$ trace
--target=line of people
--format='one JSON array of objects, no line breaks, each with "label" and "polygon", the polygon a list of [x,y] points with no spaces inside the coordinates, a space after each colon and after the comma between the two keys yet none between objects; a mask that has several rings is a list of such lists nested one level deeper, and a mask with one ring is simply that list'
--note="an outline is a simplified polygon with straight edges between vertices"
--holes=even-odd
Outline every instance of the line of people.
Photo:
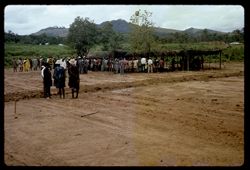
[{"label": "line of people", "polygon": [[41,68],[42,59],[34,58],[33,59],[29,58],[25,58],[25,59],[20,58],[16,59],[17,58],[13,58],[12,63],[13,68],[13,72],[26,72],[34,70],[35,71]]},{"label": "line of people", "polygon": [[21,58],[16,59],[18,58],[13,57],[12,61],[13,71],[14,72],[22,72],[35,71],[39,69],[41,69],[43,63],[48,63],[51,70],[53,68],[54,70],[56,60],[52,57],[49,57],[46,59],[40,56],[40,58],[36,57],[27,58],[29,57],[27,57],[23,59]]},{"label": "line of people", "polygon": [[[75,58],[76,62],[76,66],[77,66],[80,74],[85,74],[89,72],[87,71],[106,71],[123,74],[125,73],[140,72],[146,72],[150,73],[155,72],[163,72],[166,67],[167,63],[165,62],[163,58],[148,58],[148,59],[144,57],[135,59],[136,58],[132,58],[126,59],[125,57],[123,58],[88,58],[84,56],[85,57],[77,57]],[[13,71],[17,73],[17,69],[21,72],[25,71],[26,72],[41,69],[42,63],[46,63],[45,62],[49,64],[50,69],[54,69],[55,67],[55,63],[57,60],[52,57],[50,57],[46,59],[42,58],[27,58],[23,59],[19,58],[17,61],[14,57],[13,60]],[[67,65],[70,59],[71,58],[65,58],[59,60],[64,63],[63,67],[66,68]],[[172,62],[172,68],[174,67],[175,63]]]},{"label": "line of people", "polygon": [[[140,72],[146,72],[150,73],[157,72],[163,72],[166,67],[166,63],[163,58],[158,59],[148,58],[137,58],[139,59],[129,58],[130,59],[123,58],[117,59],[119,58],[110,59],[112,58],[92,58],[78,57],[77,61],[77,65],[79,69],[80,74],[86,73],[89,71],[87,70],[96,71],[106,71],[123,74],[125,73]],[[173,68],[175,63],[171,65]]]}]

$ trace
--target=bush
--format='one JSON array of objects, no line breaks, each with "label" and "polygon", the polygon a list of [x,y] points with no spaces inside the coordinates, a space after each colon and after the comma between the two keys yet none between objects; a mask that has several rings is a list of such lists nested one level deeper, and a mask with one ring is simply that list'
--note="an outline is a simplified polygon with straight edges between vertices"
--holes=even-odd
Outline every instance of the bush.
[{"label": "bush", "polygon": [[228,61],[243,61],[244,59],[244,45],[234,45],[236,46],[231,46],[228,48],[224,50],[223,51],[222,55],[224,59],[226,59]]}]

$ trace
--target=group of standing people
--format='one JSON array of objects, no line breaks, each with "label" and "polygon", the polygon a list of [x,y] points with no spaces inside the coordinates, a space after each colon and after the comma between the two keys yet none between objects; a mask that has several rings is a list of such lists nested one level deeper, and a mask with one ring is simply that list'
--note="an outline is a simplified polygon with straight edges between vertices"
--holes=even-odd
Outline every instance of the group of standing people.
[{"label": "group of standing people", "polygon": [[[135,59],[135,58],[114,58],[93,58],[79,57],[75,60],[77,61],[77,66],[79,70],[80,74],[86,73],[89,71],[87,70],[94,71],[105,71],[123,74],[126,73],[131,72],[129,73],[136,72],[142,72],[142,73],[146,72],[150,73],[157,72],[163,72],[165,67],[167,63],[165,62],[163,58],[148,58],[144,57]],[[172,67],[174,67],[174,64],[172,64]]]},{"label": "group of standing people", "polygon": [[[69,79],[68,85],[71,89],[72,94],[72,98],[78,98],[80,79],[80,74],[86,73],[90,70],[95,71],[107,71],[111,72],[123,74],[127,72],[146,72],[150,73],[159,71],[163,72],[165,63],[163,58],[159,59],[145,58],[145,57],[134,59],[136,58],[128,58],[130,59],[122,58],[101,58],[103,59],[98,58],[76,57],[78,58],[54,60],[53,58],[49,58],[46,60],[42,58],[38,59],[38,58],[31,59],[27,58],[23,59],[13,59],[13,71],[16,72],[19,68],[19,72],[35,70],[39,68],[41,69],[41,75],[43,79],[44,91],[44,98],[51,98],[51,94],[50,89],[53,84],[58,90],[58,94],[60,95],[60,98],[65,98],[65,84],[67,72],[68,72]],[[52,76],[52,71],[54,68],[53,74]]]},{"label": "group of standing people", "polygon": [[17,58],[13,58],[12,63],[13,67],[13,71],[16,72],[18,72],[19,69],[19,72],[24,72],[22,71],[26,72],[34,70],[36,70],[41,67],[40,63],[41,63],[40,59],[34,58],[33,59],[27,58],[23,59],[21,58],[15,59]]},{"label": "group of standing people", "polygon": [[[65,98],[65,91],[66,71],[68,71],[69,79],[69,80],[68,84],[71,89],[72,94],[72,98],[78,98],[80,80],[79,71],[76,65],[76,61],[74,59],[70,59],[66,68],[63,62],[60,61],[62,60],[57,60],[55,64],[54,63],[54,68],[53,77],[51,71],[52,70],[50,64],[46,62],[42,64],[42,66],[41,75],[43,79],[44,91],[44,97],[49,99],[50,97],[51,99],[51,93],[50,89],[52,85],[52,77],[54,81],[54,86],[58,89],[58,93],[60,96],[60,98]],[[76,92],[76,97],[75,95]]]}]

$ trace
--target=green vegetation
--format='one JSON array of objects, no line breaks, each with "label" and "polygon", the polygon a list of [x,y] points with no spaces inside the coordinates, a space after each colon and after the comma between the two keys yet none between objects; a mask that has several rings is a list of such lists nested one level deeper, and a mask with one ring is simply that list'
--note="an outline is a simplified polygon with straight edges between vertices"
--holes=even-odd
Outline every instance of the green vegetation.
[{"label": "green vegetation", "polygon": [[244,46],[242,43],[241,45],[237,45],[231,46],[228,48],[224,50],[223,51],[223,58],[227,61],[244,61]]},{"label": "green vegetation", "polygon": [[228,44],[224,43],[225,42],[221,42],[215,41],[217,42],[208,42],[190,43],[158,43],[158,50],[209,50],[224,49],[228,47]]},{"label": "green vegetation", "polygon": [[67,46],[51,45],[38,45],[13,43],[5,43],[5,66],[7,66],[11,65],[12,61],[12,57],[19,58],[25,58],[40,57],[40,56],[43,58],[51,57],[51,56],[56,58],[63,57],[68,57],[74,55],[75,55],[76,51],[71,48]]},{"label": "green vegetation", "polygon": [[5,42],[12,42],[24,44],[33,44],[40,45],[38,44],[45,45],[47,43],[51,44],[55,44],[56,45],[62,43],[60,44],[65,44],[66,39],[64,37],[60,37],[48,36],[44,33],[40,35],[22,35],[24,36],[18,35],[10,31],[7,33],[5,33]]}]

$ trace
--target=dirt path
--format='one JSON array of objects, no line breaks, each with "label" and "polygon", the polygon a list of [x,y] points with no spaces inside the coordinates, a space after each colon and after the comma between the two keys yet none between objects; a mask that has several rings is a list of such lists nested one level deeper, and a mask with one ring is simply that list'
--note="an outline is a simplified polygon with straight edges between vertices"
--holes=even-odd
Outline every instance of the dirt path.
[{"label": "dirt path", "polygon": [[[132,74],[123,76],[103,73],[91,73],[87,75],[81,75],[81,92],[78,99],[71,99],[68,95],[65,100],[55,96],[50,100],[39,98],[33,98],[17,101],[17,114],[14,114],[14,101],[5,102],[4,125],[5,139],[4,155],[6,165],[17,165],[80,166],[110,166],[114,165],[121,166],[177,166],[181,165],[188,166],[192,165],[221,166],[241,165],[244,161],[244,90],[243,63],[233,63],[224,69],[201,72],[184,72],[157,74]],[[38,91],[41,86],[38,78],[33,82],[38,73],[22,74],[14,75],[6,70],[5,75],[5,97],[18,94],[22,95],[29,90]],[[18,80],[25,78],[26,83],[31,82],[38,87],[29,88],[29,85],[21,87],[17,86]],[[9,90],[14,89],[14,93]]]}]

